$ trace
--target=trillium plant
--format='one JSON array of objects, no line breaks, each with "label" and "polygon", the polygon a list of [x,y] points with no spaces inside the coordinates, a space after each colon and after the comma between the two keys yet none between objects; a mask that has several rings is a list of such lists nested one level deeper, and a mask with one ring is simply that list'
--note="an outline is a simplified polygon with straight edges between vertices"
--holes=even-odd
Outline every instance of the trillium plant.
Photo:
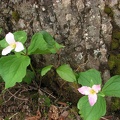
[{"label": "trillium plant", "polygon": [[[0,61],[0,75],[2,79],[0,80],[5,82],[5,89],[7,89],[23,81],[29,84],[32,80],[36,73],[36,70],[34,70],[31,61],[31,56],[34,54],[43,54],[41,55],[48,54],[54,54],[56,53],[65,46],[58,44],[48,32],[44,31],[39,32],[34,34],[31,39],[29,47],[27,42],[27,44],[25,44],[27,40],[27,36],[26,32],[22,31],[16,31],[18,32],[10,33],[12,32],[7,33],[4,39],[0,41],[1,56]],[[76,73],[73,71],[69,64],[64,64],[57,67],[57,68],[52,65],[45,66],[44,68],[40,69],[40,75],[43,76],[54,67],[59,76],[64,80],[68,82],[72,82],[76,84],[80,87],[77,88],[78,92],[83,96],[78,100],[77,108],[79,109],[79,113],[83,119],[84,120],[98,120],[103,116],[105,115],[106,111],[106,101],[105,97],[107,96],[114,97],[120,97],[120,75],[117,75],[110,78],[105,84],[105,85],[102,84],[101,73],[95,69],[91,69],[84,72]]]},{"label": "trillium plant", "polygon": [[6,55],[12,51],[14,48],[16,52],[22,52],[20,51],[24,50],[23,44],[20,42],[16,42],[14,38],[14,35],[13,34],[9,32],[6,36],[5,39],[8,44],[8,46],[2,50],[2,55]]},{"label": "trillium plant", "polygon": [[79,92],[84,95],[88,95],[89,102],[92,107],[97,101],[97,94],[101,89],[100,85],[93,85],[92,88],[85,86],[82,87],[78,89]]}]

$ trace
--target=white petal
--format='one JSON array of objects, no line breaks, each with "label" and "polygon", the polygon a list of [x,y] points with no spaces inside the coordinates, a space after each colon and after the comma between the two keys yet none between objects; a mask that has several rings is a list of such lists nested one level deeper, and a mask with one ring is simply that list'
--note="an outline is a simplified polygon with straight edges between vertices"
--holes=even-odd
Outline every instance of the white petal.
[{"label": "white petal", "polygon": [[97,94],[89,94],[88,97],[90,105],[92,106],[96,103],[97,99]]},{"label": "white petal", "polygon": [[24,50],[24,47],[22,43],[20,42],[16,42],[16,46],[15,50],[16,52],[20,52],[20,51]]},{"label": "white petal", "polygon": [[10,32],[7,34],[6,34],[5,38],[8,44],[16,43],[15,42],[14,35]]},{"label": "white petal", "polygon": [[91,89],[90,87],[84,86],[78,89],[78,90],[81,94],[85,95],[89,95],[89,93]]},{"label": "white petal", "polygon": [[6,55],[12,51],[14,49],[10,46],[8,46],[2,50],[2,55]]},{"label": "white petal", "polygon": [[97,94],[101,89],[101,86],[99,85],[93,85],[92,88]]}]

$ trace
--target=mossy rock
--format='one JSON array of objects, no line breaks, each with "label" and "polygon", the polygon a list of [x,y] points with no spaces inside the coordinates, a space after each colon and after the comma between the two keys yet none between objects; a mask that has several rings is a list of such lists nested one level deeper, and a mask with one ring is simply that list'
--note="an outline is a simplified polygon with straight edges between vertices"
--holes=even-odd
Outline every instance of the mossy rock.
[{"label": "mossy rock", "polygon": [[115,54],[111,54],[109,58],[108,64],[110,69],[111,70],[113,75],[120,75],[120,54],[114,55]]},{"label": "mossy rock", "polygon": [[115,66],[115,62],[113,61],[108,61],[108,64],[111,71]]},{"label": "mossy rock", "polygon": [[115,39],[113,39],[111,45],[111,50],[118,49],[119,47],[119,41]]},{"label": "mossy rock", "polygon": [[119,40],[120,40],[120,31],[116,32],[113,33],[113,38]]},{"label": "mossy rock", "polygon": [[19,21],[20,17],[19,13],[17,11],[13,11],[12,13],[12,17],[17,23]]},{"label": "mossy rock", "polygon": [[110,16],[111,17],[113,17],[113,12],[111,8],[107,5],[106,5],[104,9],[104,12]]},{"label": "mossy rock", "polygon": [[111,109],[112,111],[116,111],[116,110],[120,109],[120,98],[112,98],[112,102]]}]

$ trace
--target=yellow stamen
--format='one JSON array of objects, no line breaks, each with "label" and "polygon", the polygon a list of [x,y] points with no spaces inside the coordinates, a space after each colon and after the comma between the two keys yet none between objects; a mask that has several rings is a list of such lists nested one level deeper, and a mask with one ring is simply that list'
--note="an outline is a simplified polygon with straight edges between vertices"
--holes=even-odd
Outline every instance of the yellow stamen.
[{"label": "yellow stamen", "polygon": [[92,88],[90,91],[91,94],[96,94],[96,93]]},{"label": "yellow stamen", "polygon": [[16,46],[16,45],[17,44],[13,43],[9,45],[14,49]]}]

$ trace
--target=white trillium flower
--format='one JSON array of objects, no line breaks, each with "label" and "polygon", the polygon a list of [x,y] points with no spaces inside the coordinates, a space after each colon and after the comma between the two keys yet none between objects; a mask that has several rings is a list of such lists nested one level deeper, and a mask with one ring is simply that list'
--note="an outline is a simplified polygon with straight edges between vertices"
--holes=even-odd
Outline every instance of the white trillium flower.
[{"label": "white trillium flower", "polygon": [[91,106],[93,106],[97,101],[97,93],[101,90],[101,86],[99,85],[93,85],[92,87],[84,86],[83,86],[77,90],[79,91],[79,92],[84,95],[88,95],[88,99]]},{"label": "white trillium flower", "polygon": [[2,55],[7,55],[9,53],[14,49],[16,52],[20,52],[20,51],[24,50],[24,47],[22,43],[20,42],[16,42],[14,38],[14,35],[10,32],[7,34],[6,34],[5,38],[6,42],[10,45],[8,46],[2,50]]}]

